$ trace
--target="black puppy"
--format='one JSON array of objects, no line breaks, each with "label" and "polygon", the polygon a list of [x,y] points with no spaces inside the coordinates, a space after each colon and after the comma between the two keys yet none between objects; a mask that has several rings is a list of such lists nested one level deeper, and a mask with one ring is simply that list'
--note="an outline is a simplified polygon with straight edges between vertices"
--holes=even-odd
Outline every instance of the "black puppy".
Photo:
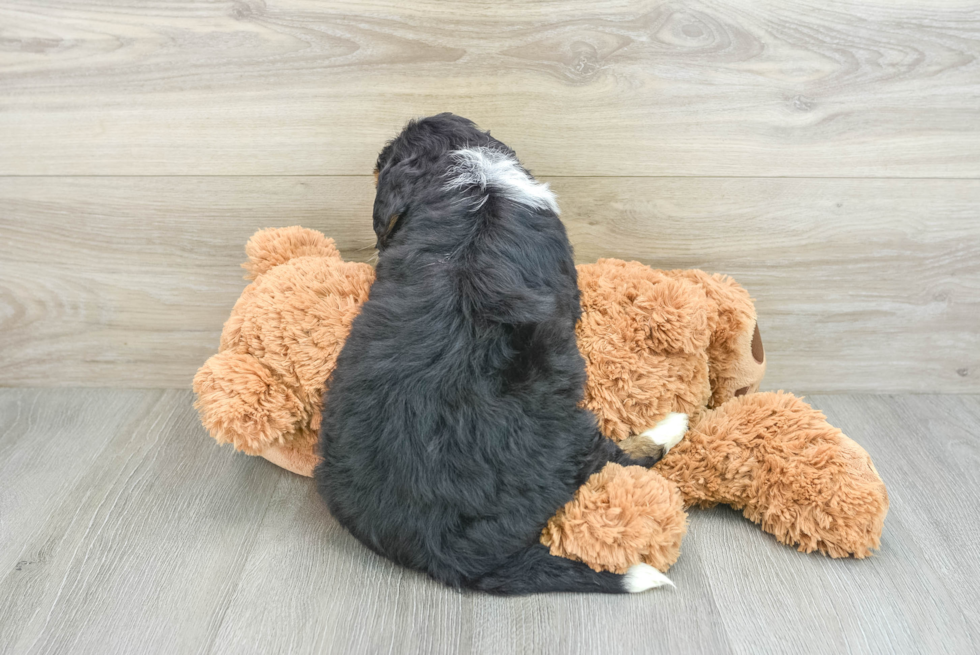
[{"label": "black puppy", "polygon": [[[581,407],[586,372],[574,336],[580,309],[572,252],[552,193],[521,166],[512,150],[460,116],[442,114],[410,122],[401,134],[385,146],[378,159],[374,225],[380,251],[376,280],[340,355],[327,392],[320,439],[322,460],[315,473],[318,488],[336,519],[373,551],[450,585],[504,594],[562,591],[622,593],[641,591],[670,581],[652,567],[637,564],[624,575],[594,571],[585,564],[551,555],[538,541],[543,526],[589,476],[609,462],[650,466],[660,457],[633,459],[599,432],[594,415]],[[655,430],[653,440],[669,448],[682,437],[687,421],[673,419]]]}]

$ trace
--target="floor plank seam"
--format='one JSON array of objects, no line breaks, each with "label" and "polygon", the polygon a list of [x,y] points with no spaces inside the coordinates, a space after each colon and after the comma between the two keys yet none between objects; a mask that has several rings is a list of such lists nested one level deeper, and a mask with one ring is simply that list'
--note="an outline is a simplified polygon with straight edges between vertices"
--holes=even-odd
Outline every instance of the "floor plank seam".
[{"label": "floor plank seam", "polygon": [[220,610],[220,615],[215,623],[214,633],[200,653],[212,653],[227,617],[228,612],[233,605],[257,543],[259,534],[264,524],[277,491],[282,482],[282,476],[277,481],[275,486],[271,489],[261,515],[254,525],[255,526],[251,533],[247,550],[242,559],[239,574],[236,578],[233,589],[228,593],[227,600],[224,607]]}]

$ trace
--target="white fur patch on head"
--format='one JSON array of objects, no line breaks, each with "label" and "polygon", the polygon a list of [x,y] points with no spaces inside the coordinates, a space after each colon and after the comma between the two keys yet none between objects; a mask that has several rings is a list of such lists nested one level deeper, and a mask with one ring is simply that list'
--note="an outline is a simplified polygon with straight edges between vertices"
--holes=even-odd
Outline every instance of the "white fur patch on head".
[{"label": "white fur patch on head", "polygon": [[483,190],[492,187],[512,201],[539,209],[549,209],[556,214],[560,213],[555,195],[549,188],[548,184],[535,181],[521,168],[516,160],[504,153],[485,147],[457,150],[452,153],[455,163],[449,172],[449,179],[446,185],[446,189],[457,189],[472,185],[478,186]]}]

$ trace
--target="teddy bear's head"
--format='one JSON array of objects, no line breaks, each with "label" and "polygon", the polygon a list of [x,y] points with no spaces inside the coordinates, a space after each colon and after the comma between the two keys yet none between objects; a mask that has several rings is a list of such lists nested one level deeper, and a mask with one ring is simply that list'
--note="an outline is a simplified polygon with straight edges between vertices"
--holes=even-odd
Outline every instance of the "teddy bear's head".
[{"label": "teddy bear's head", "polygon": [[603,433],[618,442],[655,425],[670,412],[685,412],[695,421],[704,408],[719,406],[733,397],[757,391],[765,371],[765,358],[752,300],[744,289],[727,276],[706,274],[700,271],[658,271],[636,262],[606,259],[578,267],[583,315],[577,327],[578,345],[586,361],[588,379],[584,404],[597,415]]},{"label": "teddy bear's head", "polygon": [[717,408],[732,398],[757,392],[766,370],[765,354],[753,301],[746,290],[728,276],[719,274],[710,275],[700,270],[678,270],[666,273],[676,279],[684,279],[701,288],[709,304],[709,321],[711,336],[708,352],[711,395],[708,406]]}]

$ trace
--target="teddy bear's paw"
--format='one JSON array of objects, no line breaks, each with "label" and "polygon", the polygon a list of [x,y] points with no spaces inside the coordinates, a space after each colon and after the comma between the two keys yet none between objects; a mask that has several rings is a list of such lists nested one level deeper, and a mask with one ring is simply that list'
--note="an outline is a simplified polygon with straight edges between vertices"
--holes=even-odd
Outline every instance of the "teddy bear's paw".
[{"label": "teddy bear's paw", "polygon": [[232,443],[236,449],[257,456],[272,443],[285,443],[285,435],[292,434],[303,415],[303,403],[291,386],[286,384],[257,358],[249,354],[230,351],[223,351],[209,358],[196,374],[192,384],[197,397],[196,406],[204,426],[219,443]]},{"label": "teddy bear's paw", "polygon": [[681,441],[688,430],[689,418],[686,413],[671,412],[654,427],[642,432],[638,437],[648,440],[654,444],[662,451],[662,455],[666,455],[670,450]]},{"label": "teddy bear's paw", "polygon": [[643,563],[639,563],[630,567],[624,576],[623,583],[624,587],[628,593],[639,593],[654,588],[664,586],[675,587],[675,584],[665,575],[652,566]]},{"label": "teddy bear's paw", "polygon": [[315,467],[319,462],[319,458],[316,453],[315,442],[307,440],[305,443],[287,444],[273,443],[260,452],[260,456],[272,463],[295,474],[312,478]]}]

